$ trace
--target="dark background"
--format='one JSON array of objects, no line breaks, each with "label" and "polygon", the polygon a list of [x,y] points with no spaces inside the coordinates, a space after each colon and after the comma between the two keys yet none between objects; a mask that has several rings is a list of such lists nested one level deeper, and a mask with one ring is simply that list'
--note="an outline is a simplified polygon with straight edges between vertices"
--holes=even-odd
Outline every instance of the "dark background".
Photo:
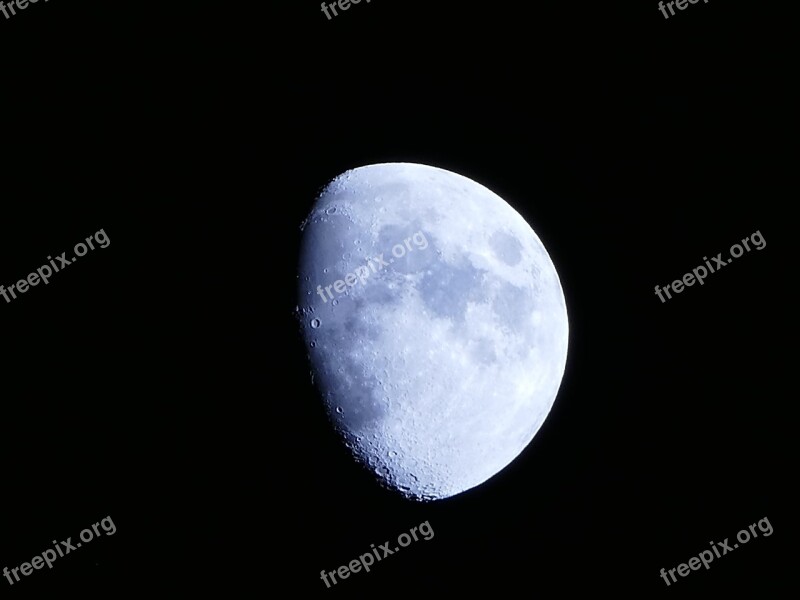
[{"label": "dark background", "polygon": [[[51,0],[0,20],[1,141],[0,283],[7,287],[102,228],[112,241],[8,305],[0,298],[2,348],[0,522],[0,566],[14,567],[110,515],[118,530],[11,586],[0,578],[2,596],[36,597],[53,590],[94,595],[219,592],[234,598],[266,593],[370,594],[528,591],[549,597],[580,591],[639,597],[679,593],[747,591],[773,598],[788,585],[789,525],[779,503],[791,478],[789,436],[781,430],[796,395],[782,378],[789,366],[792,237],[778,230],[796,193],[782,183],[788,159],[786,38],[777,26],[788,17],[755,3],[699,2],[665,21],[654,2],[501,4],[372,0],[327,21],[315,1],[150,3]],[[351,461],[325,421],[293,319],[299,227],[321,185],[348,168],[389,161],[419,162],[452,170],[484,184],[511,203],[535,229],[559,270],[571,321],[567,371],[553,410],[532,444],[507,468],[482,486],[445,501],[414,505],[381,489]],[[773,537],[757,539],[668,588],[658,575],[764,517],[775,527]],[[662,305],[653,291],[758,230],[768,243]],[[326,590],[318,572],[333,570],[426,520],[436,535]]]}]

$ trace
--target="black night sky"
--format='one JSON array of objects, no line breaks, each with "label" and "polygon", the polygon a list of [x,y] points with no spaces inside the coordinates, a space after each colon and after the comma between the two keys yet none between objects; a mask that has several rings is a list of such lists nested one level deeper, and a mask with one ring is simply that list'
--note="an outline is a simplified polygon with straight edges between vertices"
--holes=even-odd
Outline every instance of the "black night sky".
[{"label": "black night sky", "polygon": [[[789,169],[787,36],[773,26],[789,18],[754,3],[696,2],[664,19],[657,2],[501,3],[362,1],[328,20],[317,3],[297,0],[240,5],[209,2],[154,4],[54,0],[31,4],[0,20],[3,214],[0,220],[0,283],[7,288],[101,229],[111,242],[0,307],[3,356],[0,568],[12,569],[110,515],[117,528],[11,585],[0,576],[3,599],[62,592],[95,596],[220,594],[224,597],[455,595],[463,592],[524,593],[554,599],[578,592],[640,598],[742,592],[773,599],[789,587],[790,527],[784,500],[795,456],[782,429],[796,395],[788,381],[789,300],[794,298],[791,238],[783,230],[795,195],[782,181]],[[300,227],[322,185],[348,169],[381,162],[416,162],[441,167],[476,180],[506,199],[534,228],[558,269],[571,322],[566,373],[552,411],[529,447],[507,468],[479,487],[437,503],[413,503],[381,488],[352,460],[326,420],[294,318]],[[327,589],[319,571],[332,571],[426,520],[436,534]],[[653,292],[758,231],[766,243],[664,303]],[[659,575],[766,517],[775,529],[667,586]]]}]

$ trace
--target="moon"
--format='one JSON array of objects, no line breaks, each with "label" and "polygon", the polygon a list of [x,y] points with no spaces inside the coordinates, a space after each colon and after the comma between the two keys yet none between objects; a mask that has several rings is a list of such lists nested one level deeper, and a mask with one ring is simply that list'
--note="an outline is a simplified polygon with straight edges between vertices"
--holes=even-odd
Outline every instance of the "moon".
[{"label": "moon", "polygon": [[502,198],[469,178],[436,167],[409,163],[386,163],[355,168],[333,179],[321,192],[302,227],[297,315],[314,377],[330,420],[355,459],[374,473],[380,484],[412,500],[429,501],[450,497],[480,485],[511,463],[530,443],[551,410],[564,373],[568,342],[568,317],[559,275],[542,243],[527,222]]}]

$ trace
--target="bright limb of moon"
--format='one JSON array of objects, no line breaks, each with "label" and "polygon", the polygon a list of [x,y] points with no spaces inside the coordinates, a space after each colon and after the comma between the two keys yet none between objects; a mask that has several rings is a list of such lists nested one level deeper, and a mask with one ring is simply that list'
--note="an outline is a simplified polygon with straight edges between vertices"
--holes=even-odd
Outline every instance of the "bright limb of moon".
[{"label": "bright limb of moon", "polygon": [[563,292],[555,267],[536,233],[508,203],[485,187],[461,175],[425,165],[392,163],[366,166],[346,172],[327,184],[305,222],[300,260],[298,315],[314,375],[330,418],[357,460],[372,470],[384,485],[418,501],[446,498],[481,484],[512,462],[533,439],[554,403],[565,369],[568,341],[568,320]]}]

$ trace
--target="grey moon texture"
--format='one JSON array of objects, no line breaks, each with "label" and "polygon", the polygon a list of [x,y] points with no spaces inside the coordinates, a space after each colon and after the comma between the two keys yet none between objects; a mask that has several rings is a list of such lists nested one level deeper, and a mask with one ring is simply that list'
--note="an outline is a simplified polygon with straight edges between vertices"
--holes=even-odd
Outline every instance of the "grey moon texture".
[{"label": "grey moon texture", "polygon": [[568,341],[568,319],[561,283],[547,251],[530,226],[507,202],[485,187],[459,174],[420,164],[390,163],[366,166],[342,173],[323,189],[302,227],[297,313],[314,377],[331,421],[356,460],[371,470],[383,484],[410,499],[425,501],[446,498],[480,485],[512,462],[533,439],[554,403],[565,369]]}]

